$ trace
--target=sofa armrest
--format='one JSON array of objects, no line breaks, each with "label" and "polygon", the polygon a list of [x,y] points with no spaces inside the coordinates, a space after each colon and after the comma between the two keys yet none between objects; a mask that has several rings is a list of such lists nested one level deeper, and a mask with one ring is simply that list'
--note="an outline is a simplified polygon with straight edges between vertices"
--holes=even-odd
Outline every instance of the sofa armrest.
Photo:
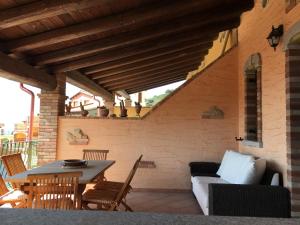
[{"label": "sofa armrest", "polygon": [[289,218],[291,215],[290,194],[289,190],[283,187],[278,186],[256,185],[247,185],[225,184],[209,184],[209,215],[236,216],[263,217],[276,217]]},{"label": "sofa armrest", "polygon": [[189,166],[190,166],[191,177],[192,176],[208,176],[219,177],[216,173],[218,170],[220,166],[220,163],[210,162],[190,162]]}]

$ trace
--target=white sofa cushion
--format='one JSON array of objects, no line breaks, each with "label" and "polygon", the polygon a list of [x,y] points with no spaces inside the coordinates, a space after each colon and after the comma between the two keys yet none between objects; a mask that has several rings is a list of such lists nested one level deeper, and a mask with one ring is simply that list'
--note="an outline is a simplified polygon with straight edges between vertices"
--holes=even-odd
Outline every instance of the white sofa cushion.
[{"label": "white sofa cushion", "polygon": [[223,180],[225,180],[230,183],[237,184],[244,184],[250,179],[249,175],[252,171],[254,167],[255,161],[254,157],[250,155],[242,154],[238,152],[232,151],[226,151],[226,152],[223,158],[220,168],[216,174],[220,175]]},{"label": "white sofa cushion", "polygon": [[202,210],[205,215],[208,215],[209,205],[209,196],[208,185],[211,183],[218,183],[225,184],[229,182],[217,177],[208,177],[200,176],[196,176],[191,178],[192,185],[192,189],[195,196]]},{"label": "white sofa cushion", "polygon": [[217,172],[216,171],[217,176],[218,174],[221,178],[222,176],[223,175],[225,170],[226,170],[227,165],[227,161],[229,158],[229,157],[231,150],[227,150],[224,154],[224,155],[219,168]]},{"label": "white sofa cushion", "polygon": [[261,158],[254,161],[254,165],[251,168],[248,174],[248,176],[246,180],[245,178],[244,184],[259,184],[264,173],[266,168],[266,159],[263,159]]}]

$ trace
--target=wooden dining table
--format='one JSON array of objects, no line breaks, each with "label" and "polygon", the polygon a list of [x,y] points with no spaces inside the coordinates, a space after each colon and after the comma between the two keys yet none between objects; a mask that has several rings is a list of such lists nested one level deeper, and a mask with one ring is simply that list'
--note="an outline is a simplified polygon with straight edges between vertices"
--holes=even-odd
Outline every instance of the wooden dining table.
[{"label": "wooden dining table", "polygon": [[9,176],[4,179],[7,182],[16,183],[22,185],[26,184],[28,182],[27,177],[30,174],[36,174],[55,173],[59,173],[79,171],[82,172],[82,176],[79,178],[78,193],[77,199],[78,201],[78,208],[81,209],[82,195],[86,187],[86,184],[90,183],[101,174],[113,165],[116,162],[113,160],[87,160],[87,166],[82,168],[67,168],[63,166],[63,160],[59,160],[30,170],[28,170],[22,173],[19,173],[13,176]]}]

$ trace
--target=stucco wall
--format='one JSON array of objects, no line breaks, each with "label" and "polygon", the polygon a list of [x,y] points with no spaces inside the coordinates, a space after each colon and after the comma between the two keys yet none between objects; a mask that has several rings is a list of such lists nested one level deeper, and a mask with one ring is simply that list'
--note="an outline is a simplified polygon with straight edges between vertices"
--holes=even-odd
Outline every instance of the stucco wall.
[{"label": "stucco wall", "polygon": [[286,164],[287,160],[286,153],[286,125],[285,82],[285,54],[282,43],[278,47],[275,53],[266,40],[273,24],[276,28],[279,24],[283,24],[286,32],[294,23],[300,19],[300,9],[299,5],[292,10],[287,15],[285,12],[285,1],[269,1],[267,8],[262,8],[260,1],[256,1],[255,9],[243,15],[241,25],[239,28],[238,62],[239,80],[239,135],[243,137],[245,133],[244,130],[244,95],[244,66],[249,56],[255,53],[260,53],[262,57],[262,124],[263,148],[259,148],[247,147],[241,144],[239,146],[240,151],[250,153],[258,156],[267,158],[269,163],[283,171],[286,181]]},{"label": "stucco wall", "polygon": [[[186,189],[190,188],[190,180],[188,164],[191,161],[220,161],[225,149],[238,149],[234,138],[238,132],[238,109],[237,64],[237,52],[235,48],[214,64],[203,71],[201,75],[192,80],[157,108],[143,120],[117,119],[89,119],[67,118],[61,117],[59,120],[58,159],[75,158],[82,158],[82,148],[110,149],[109,159],[116,159],[116,164],[106,172],[108,178],[114,180],[124,180],[128,173],[134,161],[140,154],[144,154],[144,160],[154,160],[157,168],[153,169],[139,169],[133,182],[135,187],[142,188],[155,188]],[[80,128],[91,138],[88,146],[79,146],[69,145],[66,140],[66,132],[75,128]],[[202,119],[200,114],[215,105],[222,109],[225,113],[225,119]]]}]

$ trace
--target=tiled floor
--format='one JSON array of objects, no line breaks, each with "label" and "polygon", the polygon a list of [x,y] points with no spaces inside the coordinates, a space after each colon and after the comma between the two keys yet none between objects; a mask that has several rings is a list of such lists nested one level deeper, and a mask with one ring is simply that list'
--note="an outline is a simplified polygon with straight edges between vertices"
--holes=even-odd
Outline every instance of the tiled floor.
[{"label": "tiled floor", "polygon": [[127,195],[126,202],[131,206],[134,211],[141,212],[156,212],[160,213],[195,214],[203,214],[195,198],[191,192],[136,192],[132,192]]}]

